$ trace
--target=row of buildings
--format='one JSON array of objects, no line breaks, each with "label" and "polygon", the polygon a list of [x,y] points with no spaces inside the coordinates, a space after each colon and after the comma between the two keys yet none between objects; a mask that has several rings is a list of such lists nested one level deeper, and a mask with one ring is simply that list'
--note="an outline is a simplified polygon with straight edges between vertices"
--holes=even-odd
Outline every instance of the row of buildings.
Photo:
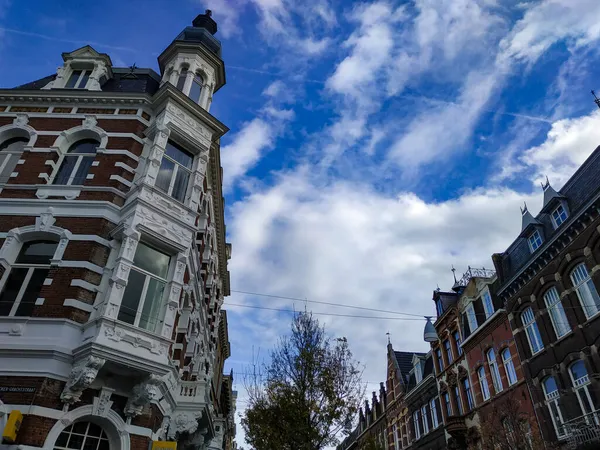
[{"label": "row of buildings", "polygon": [[512,244],[503,252],[492,255],[494,270],[469,268],[448,292],[435,290],[432,297],[437,313],[434,323],[427,322],[424,338],[431,346],[427,353],[395,351],[389,342],[387,350],[387,382],[361,410],[358,426],[338,448],[342,450],[375,448],[389,450],[412,449],[486,449],[600,448],[600,294],[600,150],[599,146],[558,193],[547,181],[543,186],[543,206],[535,218],[525,206],[522,210],[522,229]]},{"label": "row of buildings", "polygon": [[209,112],[214,95],[226,83],[220,43],[214,36],[217,26],[208,10],[183,29],[158,57],[159,74],[150,68],[114,67],[110,56],[87,46],[61,55],[63,62],[54,74],[12,89],[0,89],[0,426],[3,449],[111,450],[184,449],[226,450],[233,448],[235,400],[232,374],[224,374],[224,362],[230,355],[227,316],[221,305],[230,291],[228,265],[232,249],[226,240],[219,140],[229,129]]}]

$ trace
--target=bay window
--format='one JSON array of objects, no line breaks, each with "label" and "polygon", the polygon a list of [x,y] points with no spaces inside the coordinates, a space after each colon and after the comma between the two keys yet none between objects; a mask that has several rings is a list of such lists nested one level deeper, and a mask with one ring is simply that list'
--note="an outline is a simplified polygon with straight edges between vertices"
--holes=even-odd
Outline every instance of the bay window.
[{"label": "bay window", "polygon": [[587,319],[600,312],[600,297],[585,265],[586,264],[581,263],[572,271],[570,277]]},{"label": "bay window", "polygon": [[545,379],[542,383],[542,386],[545,398],[545,402],[549,411],[551,418],[557,437],[560,438],[564,437],[566,434],[564,427],[564,422],[559,402],[559,391],[555,379],[550,376]]},{"label": "bay window", "polygon": [[11,267],[10,272],[0,295],[0,316],[31,316],[40,292],[50,269],[50,262],[55,253],[58,243],[53,241],[38,240],[24,243],[15,262]]},{"label": "bay window", "polygon": [[521,315],[521,319],[524,327],[532,355],[534,355],[541,351],[544,347],[538,327],[531,307],[527,307]]},{"label": "bay window", "polygon": [[87,177],[89,171],[95,159],[96,152],[99,145],[98,141],[91,139],[85,139],[77,142],[70,146],[67,152],[64,156],[59,170],[54,179],[53,184],[58,185],[83,185]]},{"label": "bay window", "polygon": [[193,156],[188,152],[173,142],[168,141],[155,184],[156,187],[180,202],[184,201],[192,168]]},{"label": "bay window", "polygon": [[[584,364],[583,360],[578,360],[569,367],[569,373],[583,414],[588,415],[594,412],[593,421],[598,425],[600,425],[600,421],[596,413],[596,408],[592,400],[590,393],[590,379]],[[586,422],[591,423],[592,419],[587,415]]]},{"label": "bay window", "polygon": [[134,325],[152,332],[158,332],[164,314],[163,309],[163,299],[170,263],[170,256],[140,242],[137,248],[118,316],[118,320]]},{"label": "bay window", "polygon": [[510,352],[511,351],[507,348],[502,351],[502,358],[509,386],[515,384],[517,381],[517,377],[513,361]]},{"label": "bay window", "polygon": [[490,349],[487,353],[487,358],[492,380],[492,382],[495,392],[498,393],[502,391],[503,387],[498,366],[494,349]]},{"label": "bay window", "polygon": [[548,309],[550,318],[557,337],[557,339],[567,334],[571,329],[557,290],[555,287],[551,287],[544,295],[544,300]]}]

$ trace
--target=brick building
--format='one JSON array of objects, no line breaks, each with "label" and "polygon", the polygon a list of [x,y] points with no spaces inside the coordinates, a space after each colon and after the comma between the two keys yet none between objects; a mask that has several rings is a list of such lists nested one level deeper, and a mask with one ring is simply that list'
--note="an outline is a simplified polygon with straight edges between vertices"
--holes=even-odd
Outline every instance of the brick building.
[{"label": "brick building", "polygon": [[600,334],[600,297],[597,292],[600,285],[600,147],[592,154],[557,193],[547,181],[543,187],[543,207],[535,218],[526,207],[522,210],[522,230],[516,240],[503,253],[492,255],[499,281],[498,296],[506,308],[525,376],[529,383],[535,410],[544,440],[573,443],[600,439],[600,398],[600,357],[598,353]]},{"label": "brick building", "polygon": [[383,383],[380,383],[379,397],[375,391],[372,392],[371,404],[368,400],[364,400],[364,407],[359,408],[358,420],[358,424],[354,430],[349,434],[337,448],[339,450],[385,450],[386,441],[387,423],[386,417],[387,397],[386,391]]},{"label": "brick building", "polygon": [[226,82],[219,41],[213,36],[218,28],[207,10],[182,31],[158,56],[159,74],[150,69],[113,67],[110,57],[87,46],[62,55],[63,63],[54,74],[13,89],[0,89],[0,430],[16,410],[24,416],[14,444],[26,449],[146,450],[151,440],[178,440],[179,448],[220,449],[231,445],[235,396],[231,389],[232,376],[222,376],[224,360],[230,355],[226,314],[220,307],[229,290],[227,263],[231,249],[225,238],[219,139],[229,129],[209,113],[213,96]]}]

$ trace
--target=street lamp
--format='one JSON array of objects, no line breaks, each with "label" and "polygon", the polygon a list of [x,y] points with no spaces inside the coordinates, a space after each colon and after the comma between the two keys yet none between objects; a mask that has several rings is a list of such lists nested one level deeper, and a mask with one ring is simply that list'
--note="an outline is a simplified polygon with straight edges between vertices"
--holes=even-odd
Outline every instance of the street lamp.
[{"label": "street lamp", "polygon": [[427,321],[424,328],[424,341],[427,342],[434,342],[438,340],[439,339],[436,331],[431,321],[431,317],[425,316],[426,321]]}]

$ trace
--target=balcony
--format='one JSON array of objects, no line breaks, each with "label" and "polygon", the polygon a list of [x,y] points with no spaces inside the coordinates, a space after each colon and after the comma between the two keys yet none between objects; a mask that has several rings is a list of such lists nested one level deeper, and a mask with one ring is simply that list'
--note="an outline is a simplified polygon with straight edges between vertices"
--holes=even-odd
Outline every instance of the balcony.
[{"label": "balcony", "polygon": [[567,422],[563,425],[566,437],[565,440],[567,444],[565,449],[576,449],[586,445],[594,444],[598,447],[600,447],[600,409],[593,412],[579,417],[578,417]]},{"label": "balcony", "polygon": [[450,435],[456,438],[460,437],[465,435],[467,431],[467,427],[466,425],[464,416],[449,416],[446,421],[446,429]]}]

